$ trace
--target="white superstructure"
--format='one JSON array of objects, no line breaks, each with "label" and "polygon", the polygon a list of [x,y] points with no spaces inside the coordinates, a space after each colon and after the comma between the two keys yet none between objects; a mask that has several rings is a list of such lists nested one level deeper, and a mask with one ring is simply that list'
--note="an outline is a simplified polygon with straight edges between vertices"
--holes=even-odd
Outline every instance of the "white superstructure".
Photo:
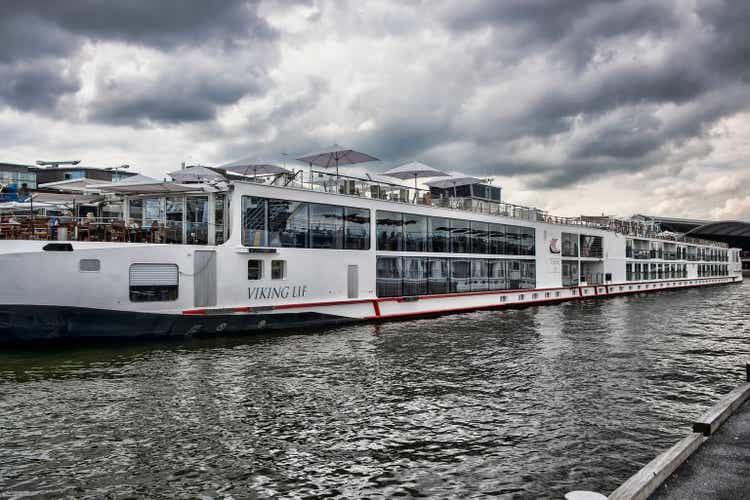
[{"label": "white superstructure", "polygon": [[0,342],[94,336],[109,337],[207,335],[360,320],[371,320],[487,308],[506,307],[657,290],[738,282],[743,280],[738,250],[722,244],[659,233],[641,223],[615,220],[593,221],[555,218],[537,210],[499,202],[500,189],[480,183],[462,190],[422,190],[341,176],[331,178],[312,171],[304,183],[299,175],[281,182],[233,181],[220,187],[195,184],[192,188],[121,192],[124,220],[134,221],[150,242],[0,240],[0,270],[4,279],[0,292]]}]

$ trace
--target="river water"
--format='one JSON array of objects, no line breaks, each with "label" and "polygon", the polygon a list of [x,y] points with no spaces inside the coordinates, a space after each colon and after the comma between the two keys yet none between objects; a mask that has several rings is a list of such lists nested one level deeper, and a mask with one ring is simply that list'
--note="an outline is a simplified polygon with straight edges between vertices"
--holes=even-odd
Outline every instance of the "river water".
[{"label": "river water", "polygon": [[327,330],[241,338],[0,352],[0,497],[108,497],[319,498],[466,497],[559,498],[570,489],[588,489],[608,493],[659,452],[690,432],[690,421],[742,380],[750,343],[750,284],[664,292],[504,311],[485,311],[420,320],[350,326]]}]

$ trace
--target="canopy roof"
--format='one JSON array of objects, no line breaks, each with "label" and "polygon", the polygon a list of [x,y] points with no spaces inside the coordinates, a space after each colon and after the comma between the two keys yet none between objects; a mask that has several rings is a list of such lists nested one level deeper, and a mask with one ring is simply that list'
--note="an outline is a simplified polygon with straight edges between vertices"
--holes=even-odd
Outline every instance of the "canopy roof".
[{"label": "canopy roof", "polygon": [[441,171],[423,163],[415,161],[411,161],[397,166],[381,174],[388,176],[401,179],[407,179],[427,177],[447,177],[451,174]]},{"label": "canopy roof", "polygon": [[460,186],[484,183],[484,179],[474,177],[459,173],[454,173],[449,177],[434,180],[424,183],[428,186],[444,189]]},{"label": "canopy roof", "polygon": [[329,168],[355,164],[373,161],[379,161],[379,159],[373,156],[348,148],[346,148],[338,144],[334,144],[320,152],[313,153],[297,158],[298,161],[325,168]]},{"label": "canopy roof", "polygon": [[724,237],[750,237],[750,222],[744,221],[719,221],[708,223],[695,228],[686,233],[687,235],[699,237],[721,236]]},{"label": "canopy roof", "polygon": [[107,181],[84,178],[78,179],[71,179],[41,184],[37,187],[47,189],[54,189],[60,191],[66,191],[75,192],[95,190],[98,185],[107,184]]},{"label": "canopy roof", "polygon": [[196,191],[201,189],[195,186],[184,185],[173,182],[163,181],[140,174],[127,178],[119,182],[112,183],[100,184],[93,186],[96,189],[103,192],[120,193],[160,193]]}]

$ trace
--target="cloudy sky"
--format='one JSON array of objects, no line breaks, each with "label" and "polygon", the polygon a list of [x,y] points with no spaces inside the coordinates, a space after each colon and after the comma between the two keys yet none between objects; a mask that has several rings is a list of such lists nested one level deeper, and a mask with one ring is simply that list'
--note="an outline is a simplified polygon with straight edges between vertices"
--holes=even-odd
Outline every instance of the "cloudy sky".
[{"label": "cloudy sky", "polygon": [[2,0],[0,8],[0,161],[31,163],[38,159],[79,159],[95,167],[128,163],[142,173],[160,176],[186,163],[216,165],[242,157],[277,158],[287,152],[290,158],[338,142],[381,157],[380,171],[397,162],[417,159],[443,169],[495,177],[509,201],[534,205],[562,215],[643,213],[711,218],[750,218],[750,2],[723,0],[494,0],[242,1],[130,0],[117,3],[97,0],[64,1]]}]

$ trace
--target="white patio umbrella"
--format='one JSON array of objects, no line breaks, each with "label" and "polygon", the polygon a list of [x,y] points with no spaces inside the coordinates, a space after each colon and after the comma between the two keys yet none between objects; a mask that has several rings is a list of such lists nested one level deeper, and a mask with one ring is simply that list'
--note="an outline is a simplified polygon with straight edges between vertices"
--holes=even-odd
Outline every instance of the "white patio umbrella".
[{"label": "white patio umbrella", "polygon": [[168,173],[168,174],[177,183],[204,182],[219,180],[226,180],[225,176],[209,168],[202,166],[192,166]]},{"label": "white patio umbrella", "polygon": [[257,175],[279,174],[284,173],[291,173],[288,169],[270,162],[260,160],[253,158],[246,158],[219,166],[218,168],[231,172],[242,175],[257,177]]},{"label": "white patio umbrella", "polygon": [[70,179],[42,184],[40,184],[37,188],[50,189],[62,192],[74,192],[95,191],[98,184],[107,184],[107,181],[94,179],[83,178],[79,179]]},{"label": "white patio umbrella", "polygon": [[479,178],[459,173],[453,173],[448,177],[426,182],[425,184],[430,187],[434,187],[443,189],[447,189],[453,186],[454,192],[454,198],[456,195],[456,187],[459,186],[475,184],[484,182],[484,180]]},{"label": "white patio umbrella", "polygon": [[93,188],[102,192],[125,193],[155,193],[182,192],[197,191],[196,186],[184,185],[173,182],[165,181],[138,174],[138,175],[130,177],[118,182],[94,185]]},{"label": "white patio umbrella", "polygon": [[423,163],[415,161],[411,161],[397,166],[383,173],[383,175],[400,179],[409,179],[414,178],[414,186],[417,190],[417,178],[444,177],[448,177],[451,175]]},{"label": "white patio umbrella", "polygon": [[379,161],[379,159],[370,155],[351,149],[342,146],[337,144],[333,144],[321,152],[313,153],[297,158],[297,161],[326,168],[330,168],[335,166],[337,179],[339,175],[339,166],[350,165],[374,161]]}]

